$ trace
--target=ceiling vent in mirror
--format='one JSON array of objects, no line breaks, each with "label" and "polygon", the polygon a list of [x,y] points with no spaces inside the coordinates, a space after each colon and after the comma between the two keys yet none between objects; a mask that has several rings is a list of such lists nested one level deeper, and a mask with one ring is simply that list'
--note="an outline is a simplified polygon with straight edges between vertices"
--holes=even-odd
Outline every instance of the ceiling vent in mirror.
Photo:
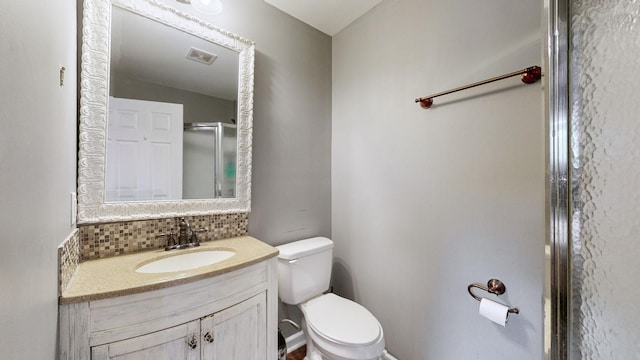
[{"label": "ceiling vent in mirror", "polygon": [[193,60],[204,64],[210,65],[216,60],[217,56],[217,55],[208,52],[203,50],[192,47],[191,47],[186,55],[187,59]]}]

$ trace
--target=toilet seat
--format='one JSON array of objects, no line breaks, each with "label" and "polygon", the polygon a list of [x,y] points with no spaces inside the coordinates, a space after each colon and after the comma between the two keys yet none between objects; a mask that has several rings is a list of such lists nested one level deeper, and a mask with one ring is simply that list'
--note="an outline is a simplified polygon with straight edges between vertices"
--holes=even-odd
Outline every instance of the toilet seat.
[{"label": "toilet seat", "polygon": [[307,324],[317,336],[334,343],[346,346],[365,346],[373,344],[379,341],[382,336],[382,329],[376,318],[364,307],[354,302],[331,293],[312,299],[301,305]]}]

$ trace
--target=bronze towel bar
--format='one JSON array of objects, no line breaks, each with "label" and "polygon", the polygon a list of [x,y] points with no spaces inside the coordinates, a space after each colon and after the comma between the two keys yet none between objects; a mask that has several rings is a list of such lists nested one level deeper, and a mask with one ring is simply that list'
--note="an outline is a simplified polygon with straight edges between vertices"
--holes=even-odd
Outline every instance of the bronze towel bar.
[{"label": "bronze towel bar", "polygon": [[537,82],[542,76],[541,68],[538,66],[533,66],[524,69],[478,82],[456,88],[428,96],[415,99],[415,103],[420,103],[421,108],[430,108],[433,103],[433,98],[440,96],[445,95],[463,90],[490,83],[500,80],[519,75],[522,75],[521,80],[526,84],[531,84]]}]

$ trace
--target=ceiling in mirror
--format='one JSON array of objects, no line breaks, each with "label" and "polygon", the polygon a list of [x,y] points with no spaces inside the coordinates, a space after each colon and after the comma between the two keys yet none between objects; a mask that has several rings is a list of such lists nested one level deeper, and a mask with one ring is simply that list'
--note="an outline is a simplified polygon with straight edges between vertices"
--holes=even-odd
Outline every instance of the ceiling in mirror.
[{"label": "ceiling in mirror", "polygon": [[111,72],[155,84],[228,100],[236,100],[238,95],[238,53],[183,31],[179,31],[166,25],[118,7],[113,7],[111,25],[111,53],[110,60]]},{"label": "ceiling in mirror", "polygon": [[[155,0],[85,0],[83,12],[79,146],[78,185],[78,223],[85,223],[146,219],[177,216],[238,212],[248,212],[250,208],[251,152],[253,89],[254,43]],[[116,98],[143,102],[176,103],[184,108],[184,123],[212,123],[216,121],[230,125],[236,138],[232,144],[237,144],[233,167],[223,167],[226,174],[233,176],[236,188],[231,190],[231,196],[213,199],[198,195],[185,196],[188,200],[177,198],[144,198],[128,202],[107,202],[104,197],[109,191],[107,178],[112,178],[113,173],[108,171],[113,162],[106,156],[111,150],[111,119],[112,103],[117,103]],[[208,115],[200,116],[187,112],[186,102],[157,99],[141,91],[142,88],[171,88],[171,92],[191,93],[217,101],[230,101],[233,105],[232,114],[220,119]],[[130,164],[133,170],[147,163],[139,161]],[[116,94],[117,87],[122,89],[124,96]],[[156,163],[162,165],[163,158],[156,158]],[[169,123],[162,118],[158,124]],[[158,177],[151,176],[157,184]],[[185,124],[184,129],[193,130]],[[179,127],[183,131],[182,120]]]}]

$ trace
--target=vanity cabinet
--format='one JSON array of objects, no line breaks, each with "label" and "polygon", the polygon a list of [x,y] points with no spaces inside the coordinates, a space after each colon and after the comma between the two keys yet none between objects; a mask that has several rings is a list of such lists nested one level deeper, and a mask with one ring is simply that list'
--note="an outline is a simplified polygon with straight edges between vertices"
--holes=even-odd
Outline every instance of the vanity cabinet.
[{"label": "vanity cabinet", "polygon": [[264,328],[264,310],[265,302],[263,296],[257,296],[249,300],[213,315],[205,318],[201,321],[202,360],[230,359],[239,360],[265,359],[271,360],[274,356],[265,356],[266,338],[264,333],[258,330]]},{"label": "vanity cabinet", "polygon": [[108,359],[127,360],[165,359],[178,360],[246,360],[273,359],[277,353],[277,271],[274,257],[256,264],[209,278],[134,294],[60,305],[60,360],[104,360]]},{"label": "vanity cabinet", "polygon": [[208,360],[223,359],[246,360],[265,359],[266,335],[261,329],[265,329],[265,310],[266,300],[263,293],[250,299],[214,314],[201,319],[149,334],[98,346],[92,347],[90,356],[94,360],[123,360],[127,359],[146,360],[168,359],[175,360]]},{"label": "vanity cabinet", "polygon": [[[197,337],[199,333],[199,325],[200,321],[193,321],[188,323],[142,336],[102,345],[96,346],[91,349],[91,358],[95,360],[103,360],[112,359],[122,360],[126,359],[147,360],[164,359],[187,360],[196,360],[200,359],[200,347],[197,346]],[[190,346],[190,342],[195,345]]]}]

